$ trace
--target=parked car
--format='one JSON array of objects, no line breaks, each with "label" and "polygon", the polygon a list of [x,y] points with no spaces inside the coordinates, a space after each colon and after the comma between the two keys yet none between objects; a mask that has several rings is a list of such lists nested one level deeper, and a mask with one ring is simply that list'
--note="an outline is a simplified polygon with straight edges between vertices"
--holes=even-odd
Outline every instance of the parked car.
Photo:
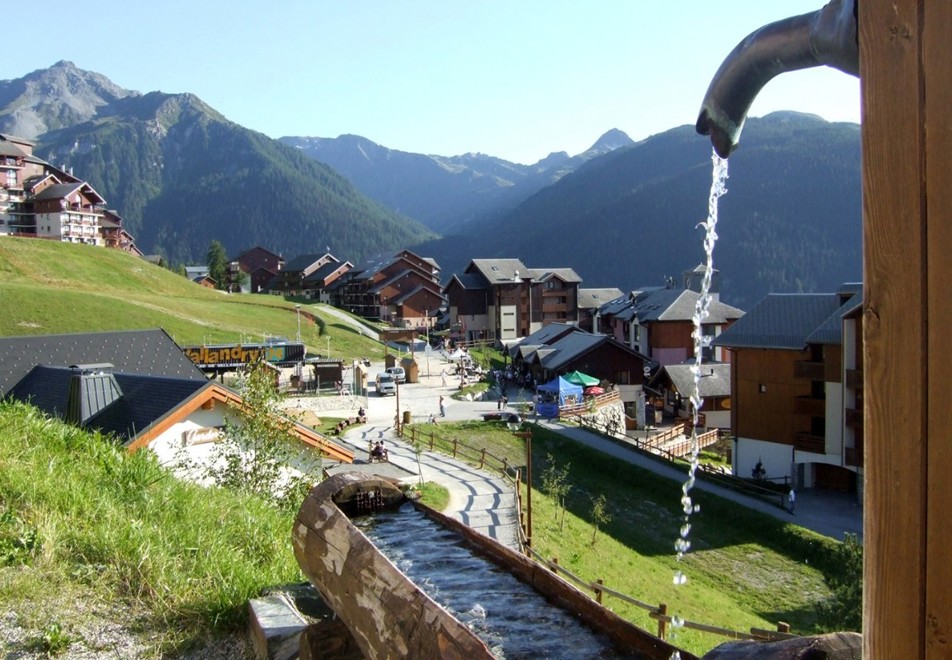
[{"label": "parked car", "polygon": [[402,384],[406,382],[406,374],[404,368],[400,366],[386,368],[386,372],[392,375],[397,382]]},{"label": "parked car", "polygon": [[376,393],[380,396],[391,394],[396,395],[396,383],[393,376],[387,372],[377,373],[375,385]]}]

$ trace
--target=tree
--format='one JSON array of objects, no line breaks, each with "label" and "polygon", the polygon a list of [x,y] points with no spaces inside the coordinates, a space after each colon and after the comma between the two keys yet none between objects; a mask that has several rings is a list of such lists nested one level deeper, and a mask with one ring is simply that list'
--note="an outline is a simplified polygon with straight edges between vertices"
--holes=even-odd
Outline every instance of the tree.
[{"label": "tree", "polygon": [[224,247],[218,240],[213,240],[210,245],[206,257],[206,263],[209,275],[216,283],[216,287],[222,290],[226,285],[226,281],[228,265],[228,258]]},{"label": "tree", "polygon": [[238,389],[244,405],[236,411],[235,419],[227,419],[221,440],[216,444],[212,461],[199,466],[182,459],[179,464],[196,471],[207,481],[215,485],[263,497],[284,508],[293,509],[299,506],[314,482],[320,479],[321,459],[301,444],[292,432],[293,421],[277,412],[281,396],[276,389],[273,372],[265,362],[259,362],[249,366],[240,378]]},{"label": "tree", "polygon": [[561,469],[557,466],[554,458],[551,454],[547,454],[547,461],[548,465],[542,476],[542,490],[550,497],[556,501],[557,509],[557,515],[559,515],[559,530],[562,531],[564,523],[565,513],[565,501],[568,494],[572,487],[572,484],[568,483],[570,464],[564,465]]},{"label": "tree", "polygon": [[592,506],[591,519],[593,527],[593,535],[591,545],[594,546],[598,530],[611,522],[612,517],[607,508],[607,501],[603,493],[596,498],[592,498]]}]

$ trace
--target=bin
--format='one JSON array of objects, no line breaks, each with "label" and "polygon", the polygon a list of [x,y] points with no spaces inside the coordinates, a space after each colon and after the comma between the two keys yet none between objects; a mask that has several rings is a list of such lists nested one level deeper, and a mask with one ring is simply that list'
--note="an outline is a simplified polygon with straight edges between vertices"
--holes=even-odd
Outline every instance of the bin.
[{"label": "bin", "polygon": [[404,410],[402,420],[403,424],[407,424],[411,423],[411,412],[408,410]]}]

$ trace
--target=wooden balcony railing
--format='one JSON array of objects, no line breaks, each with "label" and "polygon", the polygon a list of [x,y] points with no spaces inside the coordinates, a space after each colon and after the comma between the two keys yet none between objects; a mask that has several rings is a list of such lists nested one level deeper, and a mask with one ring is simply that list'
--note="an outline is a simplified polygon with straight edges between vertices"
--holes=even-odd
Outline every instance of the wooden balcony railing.
[{"label": "wooden balcony railing", "polygon": [[845,464],[848,466],[863,467],[864,452],[862,447],[847,447],[845,450]]},{"label": "wooden balcony railing", "polygon": [[805,396],[794,398],[794,404],[793,409],[795,414],[804,415],[814,417],[824,417],[826,413],[826,403],[824,399],[818,399]]},{"label": "wooden balcony railing", "polygon": [[845,384],[848,388],[859,389],[863,388],[863,370],[847,369],[845,372]]},{"label": "wooden balcony railing", "polygon": [[825,453],[825,437],[802,432],[795,435],[795,448],[799,450],[822,454]]},{"label": "wooden balcony railing", "polygon": [[798,361],[794,363],[794,377],[799,378],[813,380],[824,380],[825,371],[824,370],[824,362]]},{"label": "wooden balcony railing", "polygon": [[847,427],[852,428],[863,428],[863,410],[861,409],[845,408],[845,422]]}]

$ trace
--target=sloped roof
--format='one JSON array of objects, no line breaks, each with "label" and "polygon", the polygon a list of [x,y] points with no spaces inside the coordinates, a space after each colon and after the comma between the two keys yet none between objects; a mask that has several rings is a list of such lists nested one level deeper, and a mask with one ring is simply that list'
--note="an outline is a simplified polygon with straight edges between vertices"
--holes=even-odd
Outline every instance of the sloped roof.
[{"label": "sloped roof", "polygon": [[610,339],[606,336],[588,333],[580,331],[576,331],[566,335],[549,345],[550,352],[544,356],[540,356],[540,361],[543,366],[551,371],[557,371]]},{"label": "sloped roof", "polygon": [[484,277],[479,273],[463,273],[461,274],[454,274],[443,290],[446,291],[454,281],[458,283],[460,287],[466,290],[479,290],[486,289],[488,285]]},{"label": "sloped roof", "polygon": [[543,282],[554,277],[556,277],[568,283],[579,283],[583,280],[572,268],[558,268],[550,269],[530,268],[528,274],[532,277],[534,281]]},{"label": "sloped roof", "polygon": [[[731,396],[731,365],[727,363],[702,363],[700,367],[701,377],[698,383],[698,390],[701,398]],[[690,397],[694,391],[694,375],[692,371],[693,365],[689,364],[674,364],[663,367],[674,387],[683,397]]]},{"label": "sloped roof", "polygon": [[[643,292],[636,297],[633,308],[639,322],[666,321],[692,321],[700,293],[685,289],[658,289]],[[745,313],[739,309],[716,300],[712,300],[708,308],[708,315],[704,322],[718,324],[742,317]]]},{"label": "sloped roof", "polygon": [[531,277],[530,269],[525,266],[519,259],[473,259],[466,271],[471,272],[471,268],[475,268],[486,280],[488,283],[493,284],[506,281],[511,282],[518,278]]},{"label": "sloped roof", "polygon": [[0,139],[0,156],[19,158],[26,158],[27,154],[13,143],[5,140]]},{"label": "sloped roof", "polygon": [[551,323],[523,338],[516,346],[527,345],[546,345],[551,343],[568,333],[578,331],[578,327],[571,324],[559,323]]},{"label": "sloped roof", "polygon": [[163,329],[112,332],[0,337],[0,397],[37,365],[60,366],[100,363],[111,363],[117,372],[174,377],[203,381],[207,378]]},{"label": "sloped roof", "polygon": [[806,347],[808,337],[841,306],[839,297],[835,294],[770,294],[763,299],[751,310],[715,339],[712,345],[733,348],[764,348],[800,350]]},{"label": "sloped roof", "polygon": [[84,186],[82,183],[58,183],[46,187],[34,197],[37,200],[47,200],[60,199],[66,197]]},{"label": "sloped roof", "polygon": [[300,255],[294,258],[289,262],[285,264],[283,272],[303,272],[319,261],[329,257],[334,263],[339,261],[329,253],[312,253]]},{"label": "sloped roof", "polygon": [[347,263],[341,263],[337,261],[332,261],[323,265],[304,278],[304,284],[322,283],[324,279],[338,270],[347,265]]},{"label": "sloped roof", "polygon": [[578,309],[595,309],[600,307],[623,296],[623,292],[617,288],[578,288]]},{"label": "sloped roof", "polygon": [[806,338],[807,343],[813,344],[836,345],[841,345],[843,341],[843,318],[862,304],[862,294],[860,292],[849,299],[835,311],[819,326]]}]

